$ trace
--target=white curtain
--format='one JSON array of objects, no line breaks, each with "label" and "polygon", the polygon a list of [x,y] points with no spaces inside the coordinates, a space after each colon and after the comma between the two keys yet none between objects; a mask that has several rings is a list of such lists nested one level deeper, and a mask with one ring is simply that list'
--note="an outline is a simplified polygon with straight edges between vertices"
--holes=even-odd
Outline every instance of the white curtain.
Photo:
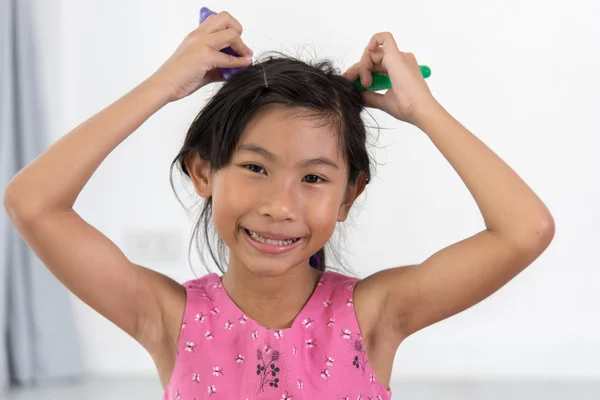
[{"label": "white curtain", "polygon": [[[45,267],[13,228],[3,207],[0,207],[0,330],[3,334],[0,344],[0,393],[13,385],[30,385],[55,379],[79,377],[82,370],[81,361],[73,319],[71,302],[69,293]],[[29,0],[0,0],[0,194],[3,194],[8,183],[15,174],[44,150],[48,145],[44,123],[44,111],[39,97],[35,64],[31,4]]]}]

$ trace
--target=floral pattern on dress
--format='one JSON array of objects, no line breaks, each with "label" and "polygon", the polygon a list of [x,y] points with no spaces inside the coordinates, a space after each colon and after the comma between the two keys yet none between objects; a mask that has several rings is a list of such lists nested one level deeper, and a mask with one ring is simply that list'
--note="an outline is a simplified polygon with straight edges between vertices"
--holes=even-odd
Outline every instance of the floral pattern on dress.
[{"label": "floral pattern on dress", "polygon": [[237,307],[227,293],[219,276],[213,273],[185,283],[187,302],[179,339],[178,352],[173,373],[164,393],[163,400],[240,399],[256,400],[271,399],[293,400],[308,399],[391,399],[391,391],[384,388],[376,378],[370,366],[354,311],[353,292],[358,279],[327,270],[321,277],[311,297],[288,329],[270,329],[263,327]]}]

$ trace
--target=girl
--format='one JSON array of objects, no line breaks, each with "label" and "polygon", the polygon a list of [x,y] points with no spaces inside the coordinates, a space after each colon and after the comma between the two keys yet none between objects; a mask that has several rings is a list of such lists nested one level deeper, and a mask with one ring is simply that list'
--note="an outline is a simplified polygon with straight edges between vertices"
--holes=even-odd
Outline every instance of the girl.
[{"label": "girl", "polygon": [[[378,399],[391,397],[389,385],[394,353],[403,340],[417,331],[460,312],[485,299],[517,275],[546,249],[554,235],[553,218],[543,203],[515,172],[455,119],[434,99],[422,77],[414,54],[401,52],[390,33],[374,34],[360,60],[340,76],[327,62],[312,66],[293,59],[277,58],[250,66],[251,50],[241,41],[242,25],[227,12],[212,16],[187,36],[175,52],[154,74],[130,92],[59,140],[15,176],[4,194],[4,204],[15,227],[44,263],[72,292],[139,342],[153,356],[164,390],[164,399]],[[206,200],[203,213],[205,233],[213,226],[230,253],[225,275],[210,274],[182,285],[163,275],[130,262],[112,242],[76,214],[72,206],[90,176],[110,152],[164,105],[185,97],[208,83],[223,80],[217,67],[246,68],[226,82],[193,123],[175,162],[191,180],[197,194]],[[338,221],[344,221],[355,199],[363,192],[371,174],[366,144],[366,130],[360,116],[364,107],[376,108],[421,129],[449,161],[473,195],[485,221],[486,229],[438,252],[420,264],[384,270],[361,280],[325,269],[323,248],[330,238]],[[393,88],[384,94],[360,93],[351,83],[359,76],[365,88],[371,83],[371,71],[380,71],[391,77]],[[218,50],[230,46],[243,57],[227,56]]]}]

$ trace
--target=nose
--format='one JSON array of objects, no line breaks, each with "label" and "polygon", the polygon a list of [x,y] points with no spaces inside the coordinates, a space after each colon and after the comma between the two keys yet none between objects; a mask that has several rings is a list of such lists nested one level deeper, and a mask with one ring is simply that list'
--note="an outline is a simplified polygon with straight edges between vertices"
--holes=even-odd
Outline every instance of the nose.
[{"label": "nose", "polygon": [[262,192],[262,200],[258,210],[259,214],[269,217],[277,221],[292,221],[297,219],[299,211],[300,194],[296,185],[292,182],[274,182]]}]

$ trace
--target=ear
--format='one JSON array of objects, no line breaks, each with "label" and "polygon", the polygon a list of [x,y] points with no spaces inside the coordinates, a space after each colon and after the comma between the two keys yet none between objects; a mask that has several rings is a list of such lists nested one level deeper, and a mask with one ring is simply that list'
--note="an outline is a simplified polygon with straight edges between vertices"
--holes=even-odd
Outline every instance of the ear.
[{"label": "ear", "polygon": [[366,186],[367,180],[366,175],[362,172],[360,172],[354,184],[353,185],[349,185],[346,191],[345,197],[338,211],[338,222],[342,222],[346,220],[350,210],[355,200],[361,195],[364,190]]},{"label": "ear", "polygon": [[193,184],[196,192],[198,195],[204,198],[208,198],[212,196],[211,183],[211,171],[208,162],[202,159],[197,151],[191,150],[185,157],[184,162]]}]

